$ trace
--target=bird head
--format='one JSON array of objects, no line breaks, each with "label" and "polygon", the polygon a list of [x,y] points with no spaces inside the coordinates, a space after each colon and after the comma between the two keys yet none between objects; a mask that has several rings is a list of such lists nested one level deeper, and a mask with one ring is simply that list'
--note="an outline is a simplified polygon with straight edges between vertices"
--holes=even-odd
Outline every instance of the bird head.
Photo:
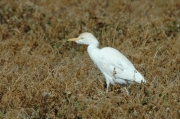
[{"label": "bird head", "polygon": [[93,44],[99,44],[98,40],[96,38],[93,34],[86,32],[81,34],[80,34],[78,38],[72,38],[67,40],[70,41],[74,41],[78,44],[92,45]]}]

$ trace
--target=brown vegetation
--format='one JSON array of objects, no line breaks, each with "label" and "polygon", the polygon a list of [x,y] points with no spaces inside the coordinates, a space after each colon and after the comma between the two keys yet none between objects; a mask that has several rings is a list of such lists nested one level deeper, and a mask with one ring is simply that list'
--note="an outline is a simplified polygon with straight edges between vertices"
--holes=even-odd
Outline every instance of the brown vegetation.
[{"label": "brown vegetation", "polygon": [[[180,118],[180,22],[180,0],[128,0],[110,1],[96,0],[86,1],[74,0],[70,1],[64,0],[41,0],[37,1],[33,0],[1,0],[0,3],[0,118],[10,119],[32,118],[36,119],[43,118],[49,118],[53,119],[58,118],[84,119],[88,118],[99,119],[106,118],[113,119],[128,119],[132,118],[137,119],[161,119]],[[126,88],[131,92],[129,97],[123,89],[120,85],[111,86],[111,90],[108,95],[105,94],[104,79],[101,73],[94,65],[90,59],[86,51],[86,46],[81,46],[74,43],[65,42],[67,38],[77,37],[81,33],[86,31],[91,32],[100,40],[101,47],[108,46],[116,48],[129,58],[139,71],[145,76],[147,83],[143,85],[134,84]]]}]

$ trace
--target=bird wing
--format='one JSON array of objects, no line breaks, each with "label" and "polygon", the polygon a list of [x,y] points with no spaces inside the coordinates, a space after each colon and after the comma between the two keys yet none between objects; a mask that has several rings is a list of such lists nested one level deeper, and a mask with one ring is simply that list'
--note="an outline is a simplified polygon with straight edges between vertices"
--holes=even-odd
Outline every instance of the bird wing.
[{"label": "bird wing", "polygon": [[[117,50],[113,48],[109,47],[107,47],[102,49],[101,50],[99,55],[100,63],[101,61],[101,66],[99,67],[102,72],[106,73],[110,76],[113,76],[114,73],[119,75],[118,76],[124,72],[124,70],[126,70],[130,67],[134,68],[133,64],[121,53]],[[118,78],[122,78],[124,77],[120,77]]]}]

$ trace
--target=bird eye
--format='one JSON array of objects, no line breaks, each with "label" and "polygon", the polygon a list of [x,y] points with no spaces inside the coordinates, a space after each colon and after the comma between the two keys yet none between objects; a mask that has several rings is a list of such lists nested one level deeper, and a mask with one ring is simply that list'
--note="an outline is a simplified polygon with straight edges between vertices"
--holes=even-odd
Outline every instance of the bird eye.
[{"label": "bird eye", "polygon": [[135,73],[138,73],[136,72],[138,71],[134,70]]}]

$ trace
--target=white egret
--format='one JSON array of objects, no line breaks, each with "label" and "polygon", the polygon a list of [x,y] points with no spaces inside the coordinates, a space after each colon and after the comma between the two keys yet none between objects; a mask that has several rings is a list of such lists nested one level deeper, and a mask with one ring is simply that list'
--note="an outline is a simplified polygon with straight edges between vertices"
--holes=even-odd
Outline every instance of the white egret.
[{"label": "white egret", "polygon": [[[88,45],[88,46],[87,50],[90,57],[94,63],[100,70],[103,74],[106,80],[107,87],[106,88],[106,93],[108,92],[108,88],[111,83],[113,85],[117,83],[122,85],[125,86],[133,83],[134,82],[140,83],[142,82],[146,82],[146,81],[143,76],[139,73],[131,62],[121,53],[117,50],[113,48],[109,47],[107,47],[100,49],[99,47],[99,43],[95,36],[93,34],[86,32],[81,34],[80,34],[78,38],[67,39],[69,40],[67,41],[74,41],[79,44],[83,44]],[[128,93],[127,89],[125,87],[125,89],[127,92]]]}]

